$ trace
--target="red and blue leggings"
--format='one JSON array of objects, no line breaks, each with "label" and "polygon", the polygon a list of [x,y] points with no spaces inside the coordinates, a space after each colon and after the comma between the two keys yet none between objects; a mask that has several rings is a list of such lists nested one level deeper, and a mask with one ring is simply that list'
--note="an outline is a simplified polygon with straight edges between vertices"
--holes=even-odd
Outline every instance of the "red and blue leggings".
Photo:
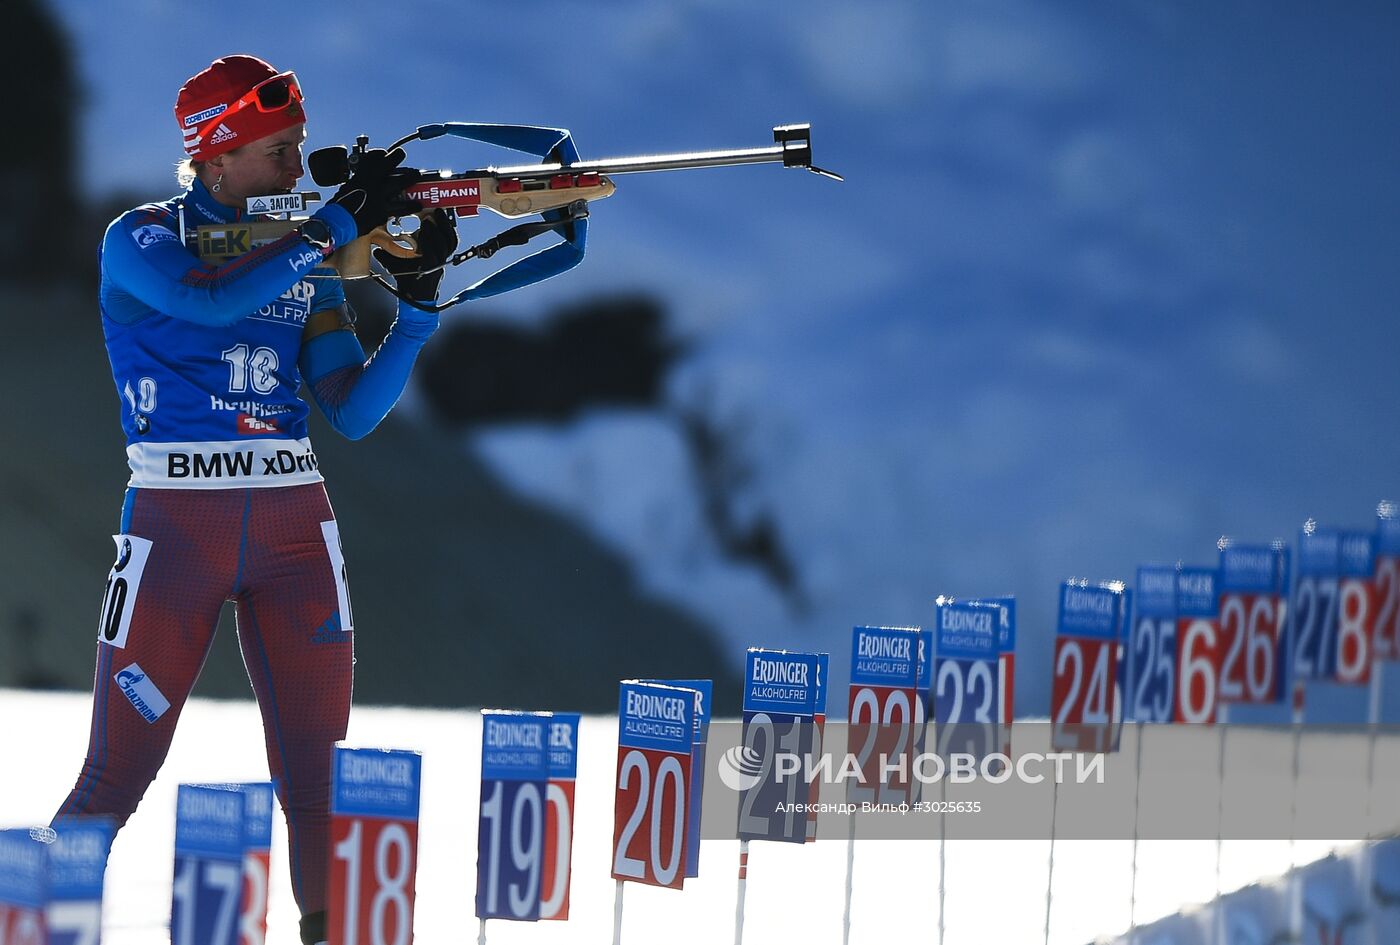
[{"label": "red and blue leggings", "polygon": [[90,742],[80,777],[57,816],[105,814],[124,825],[163,764],[182,708],[208,655],[223,602],[235,601],[239,645],[263,718],[269,768],[287,820],[293,889],[303,914],[324,909],[328,846],[331,745],[345,736],[351,699],[353,654],[350,607],[337,527],[322,483],[273,488],[202,490],[128,489],[115,561],[105,594],[99,631]]}]

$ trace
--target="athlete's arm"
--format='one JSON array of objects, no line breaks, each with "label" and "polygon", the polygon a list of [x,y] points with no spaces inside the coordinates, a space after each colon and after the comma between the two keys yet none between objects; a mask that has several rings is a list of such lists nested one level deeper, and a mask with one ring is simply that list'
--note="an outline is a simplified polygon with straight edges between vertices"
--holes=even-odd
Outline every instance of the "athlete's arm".
[{"label": "athlete's arm", "polygon": [[367,360],[351,327],[352,321],[345,305],[313,312],[304,331],[299,367],[318,406],[337,431],[355,441],[370,433],[394,406],[404,389],[419,351],[438,326],[438,316],[401,304],[395,322],[374,355]]},{"label": "athlete's arm", "polygon": [[[126,212],[108,227],[102,243],[102,276],[117,291],[103,308],[106,315],[118,321],[133,321],[145,316],[147,307],[172,317],[210,326],[229,326],[280,296],[322,262],[322,253],[294,232],[218,267],[203,262],[182,245],[176,232],[177,222],[168,212],[149,207]],[[330,226],[335,246],[355,240],[357,227],[349,211],[331,204],[315,214]],[[124,293],[142,305],[122,306],[120,293]]]}]

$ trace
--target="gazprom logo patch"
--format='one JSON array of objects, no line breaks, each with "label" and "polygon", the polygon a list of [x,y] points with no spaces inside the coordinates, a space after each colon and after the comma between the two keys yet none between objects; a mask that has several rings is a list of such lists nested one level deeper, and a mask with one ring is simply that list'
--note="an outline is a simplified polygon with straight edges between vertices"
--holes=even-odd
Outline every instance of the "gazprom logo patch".
[{"label": "gazprom logo patch", "polygon": [[220,104],[186,117],[183,122],[184,127],[190,127],[195,126],[217,115],[221,114],[228,108],[228,104]]},{"label": "gazprom logo patch", "polygon": [[164,226],[154,225],[145,225],[131,231],[132,237],[138,246],[143,249],[154,244],[165,241],[175,241],[179,239],[174,232]]},{"label": "gazprom logo patch", "polygon": [[154,723],[170,708],[170,704],[137,663],[134,662],[115,674],[114,679],[127,699],[148,723]]}]

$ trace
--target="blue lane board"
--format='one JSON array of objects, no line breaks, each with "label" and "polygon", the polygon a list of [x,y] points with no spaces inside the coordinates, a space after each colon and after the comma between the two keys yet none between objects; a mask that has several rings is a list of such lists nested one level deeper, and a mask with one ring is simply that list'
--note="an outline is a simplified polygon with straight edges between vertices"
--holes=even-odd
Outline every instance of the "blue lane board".
[{"label": "blue lane board", "polygon": [[935,635],[935,652],[938,659],[953,659],[963,661],[995,661],[999,651],[999,627],[1001,611],[998,606],[969,601],[940,603],[936,608]]},{"label": "blue lane board", "polygon": [[175,854],[241,863],[245,849],[245,794],[236,785],[212,785],[180,784],[177,791]]},{"label": "blue lane board", "polygon": [[245,826],[244,839],[249,848],[261,850],[270,849],[272,834],[274,789],[271,782],[251,782],[235,785],[245,794]]},{"label": "blue lane board", "polygon": [[1400,555],[1400,516],[1378,518],[1376,536],[1378,553],[1389,555]]},{"label": "blue lane board", "polygon": [[[1288,652],[1293,653],[1287,669],[1294,679],[1328,680],[1335,672],[1337,662],[1338,580],[1341,566],[1341,534],[1337,529],[1305,528],[1300,531],[1297,555],[1298,599],[1292,602],[1288,616]],[[1303,607],[1303,601],[1311,602],[1312,607]]]},{"label": "blue lane board", "polygon": [[58,835],[57,839],[49,848],[49,901],[92,901],[102,899],[104,875],[107,857],[115,832],[115,822],[105,817],[83,817],[55,822],[54,828]]},{"label": "blue lane board", "polygon": [[336,746],[333,755],[332,813],[398,820],[417,820],[419,813],[422,757],[418,752]]},{"label": "blue lane board", "polygon": [[694,720],[695,690],[648,683],[633,680],[620,682],[619,699],[619,747],[647,749],[686,755],[691,753],[694,737]]},{"label": "blue lane board", "polygon": [[1297,557],[1298,575],[1336,576],[1340,565],[1340,535],[1337,530],[1319,528],[1310,533],[1305,529],[1300,532]]},{"label": "blue lane board", "polygon": [[554,712],[549,725],[548,771],[550,779],[573,780],[577,778],[578,751],[578,736],[581,717],[579,713]]},{"label": "blue lane board", "polygon": [[856,686],[911,689],[917,686],[919,673],[918,652],[918,631],[910,628],[853,627],[850,685]]},{"label": "blue lane board", "polygon": [[976,603],[997,606],[1000,610],[998,641],[998,653],[1014,653],[1016,644],[1016,600],[1014,596],[1003,596],[1001,597],[977,598],[971,602]]},{"label": "blue lane board", "polygon": [[1175,566],[1145,565],[1137,568],[1134,618],[1130,626],[1124,662],[1120,670],[1120,680],[1125,687],[1124,716],[1137,722],[1171,723],[1175,686],[1177,591],[1177,570]]},{"label": "blue lane board", "polygon": [[1375,532],[1370,531],[1342,531],[1339,537],[1339,573],[1344,577],[1371,579],[1375,574],[1376,540]]},{"label": "blue lane board", "polygon": [[1175,619],[1177,607],[1176,600],[1176,568],[1172,566],[1140,566],[1137,572],[1136,599],[1137,613],[1138,617],[1165,618]]},{"label": "blue lane board", "polygon": [[798,653],[750,648],[746,655],[744,714],[762,712],[774,716],[812,716],[825,711],[823,674],[825,654]]},{"label": "blue lane board", "polygon": [[1274,702],[1282,702],[1293,690],[1294,684],[1295,659],[1287,656],[1294,653],[1292,619],[1288,603],[1291,599],[1293,554],[1290,548],[1281,542],[1276,542],[1273,547],[1276,565],[1276,590],[1285,605],[1281,608],[1278,635],[1279,670],[1276,674]]},{"label": "blue lane board", "polygon": [[1269,545],[1239,545],[1231,544],[1221,550],[1219,566],[1219,584],[1221,593],[1271,594],[1276,592],[1278,581],[1277,573],[1278,565],[1277,552]]},{"label": "blue lane board", "polygon": [[711,706],[713,695],[713,681],[706,679],[643,679],[642,682],[695,690],[698,694],[694,723],[694,736],[696,744],[702,744],[707,741],[709,724],[711,719]]},{"label": "blue lane board", "polygon": [[681,680],[643,680],[648,682],[695,690],[697,694],[693,735],[691,771],[687,819],[686,841],[687,857],[684,875],[688,878],[698,877],[701,846],[701,831],[706,748],[713,692],[713,681],[706,679],[685,679]]},{"label": "blue lane board", "polygon": [[1075,581],[1066,581],[1061,586],[1058,609],[1057,634],[1062,636],[1102,638],[1112,640],[1116,639],[1120,620],[1120,599],[1118,594],[1105,587],[1089,585]]},{"label": "blue lane board", "polygon": [[1214,568],[1196,567],[1185,567],[1178,570],[1177,579],[1177,605],[1179,617],[1193,617],[1214,618],[1218,616],[1219,602],[1219,589],[1218,570]]},{"label": "blue lane board", "polygon": [[482,709],[482,759],[481,780],[486,781],[547,781],[550,769],[549,740],[550,717],[548,713],[532,713]]},{"label": "blue lane board", "polygon": [[1277,576],[1279,593],[1287,600],[1291,594],[1293,553],[1291,548],[1285,545],[1275,548],[1278,569]]},{"label": "blue lane board", "polygon": [[35,910],[42,908],[46,898],[46,865],[48,846],[31,838],[27,829],[0,830],[0,903]]}]

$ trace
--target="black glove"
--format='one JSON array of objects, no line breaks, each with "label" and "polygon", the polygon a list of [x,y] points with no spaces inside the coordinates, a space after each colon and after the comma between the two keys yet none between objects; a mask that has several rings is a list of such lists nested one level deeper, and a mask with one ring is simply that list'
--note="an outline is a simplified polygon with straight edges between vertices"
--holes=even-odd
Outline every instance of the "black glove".
[{"label": "black glove", "polygon": [[415,170],[398,168],[406,156],[405,151],[396,148],[393,152],[374,149],[350,156],[351,176],[337,191],[328,203],[338,205],[350,212],[354,219],[358,235],[363,236],[386,223],[390,217],[402,216],[420,209],[420,204],[402,197],[402,191],[418,181],[419,173]]},{"label": "black glove", "polygon": [[458,236],[454,217],[441,207],[423,219],[415,235],[419,255],[406,258],[397,257],[380,248],[374,250],[375,259],[394,277],[399,290],[416,301],[434,301],[444,272],[442,267],[453,256],[458,244]]}]

